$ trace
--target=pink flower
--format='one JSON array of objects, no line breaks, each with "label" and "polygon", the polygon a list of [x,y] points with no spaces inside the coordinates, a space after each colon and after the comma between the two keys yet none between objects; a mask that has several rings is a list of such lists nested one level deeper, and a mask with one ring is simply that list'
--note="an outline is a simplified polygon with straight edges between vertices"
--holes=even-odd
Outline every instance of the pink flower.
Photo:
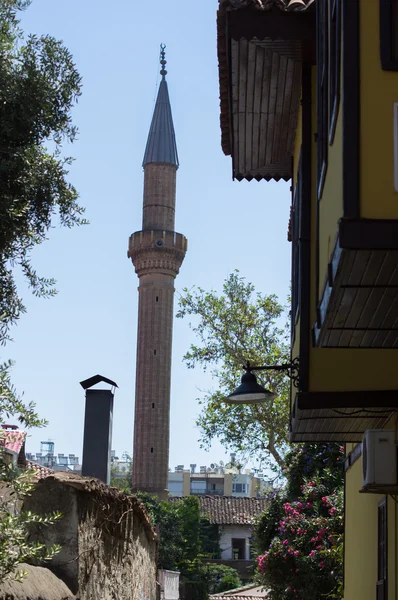
[{"label": "pink flower", "polygon": [[288,539],[284,539],[286,540],[283,540],[282,544],[286,546],[289,544]]},{"label": "pink flower", "polygon": [[313,550],[309,553],[309,557],[314,557],[316,555],[316,551],[314,550]]},{"label": "pink flower", "polygon": [[325,567],[323,566],[325,566],[323,561],[322,560],[319,564],[320,567],[323,568]]},{"label": "pink flower", "polygon": [[293,554],[295,555],[293,556],[298,556],[299,555],[299,551],[297,550],[295,550]]}]

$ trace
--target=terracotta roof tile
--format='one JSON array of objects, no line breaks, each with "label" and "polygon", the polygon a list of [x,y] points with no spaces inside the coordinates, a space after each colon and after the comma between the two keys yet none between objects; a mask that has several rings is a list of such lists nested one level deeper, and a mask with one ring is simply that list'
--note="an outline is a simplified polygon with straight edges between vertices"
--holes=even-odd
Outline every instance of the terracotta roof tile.
[{"label": "terracotta roof tile", "polygon": [[214,595],[210,596],[211,600],[258,600],[262,598],[265,600],[269,597],[267,596],[265,592],[263,596],[257,596],[239,595],[233,594],[227,595],[229,594],[221,595]]},{"label": "terracotta roof tile", "polygon": [[245,525],[253,523],[256,517],[264,511],[268,502],[266,498],[256,499],[258,498],[219,496],[198,496],[200,504],[200,509],[202,514],[208,517],[211,523],[222,525],[227,525],[238,524]]},{"label": "terracotta roof tile", "polygon": [[26,437],[26,432],[21,430],[15,429],[10,430],[6,429],[1,429],[0,446],[14,452],[19,453],[22,447]]},{"label": "terracotta roof tile", "polygon": [[33,461],[27,460],[26,460],[23,466],[27,469],[32,470],[34,473],[35,479],[39,480],[45,478],[49,476],[54,475],[55,472],[51,469],[47,467],[41,465]]}]

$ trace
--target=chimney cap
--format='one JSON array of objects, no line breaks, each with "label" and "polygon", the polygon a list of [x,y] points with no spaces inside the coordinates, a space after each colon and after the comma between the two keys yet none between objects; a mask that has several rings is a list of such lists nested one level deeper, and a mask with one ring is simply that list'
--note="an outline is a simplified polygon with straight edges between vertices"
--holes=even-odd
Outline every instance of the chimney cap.
[{"label": "chimney cap", "polygon": [[107,383],[112,386],[118,388],[118,385],[113,381],[101,375],[97,374],[97,375],[91,377],[87,379],[80,382],[80,384],[85,390],[97,384],[98,383],[103,382]]}]

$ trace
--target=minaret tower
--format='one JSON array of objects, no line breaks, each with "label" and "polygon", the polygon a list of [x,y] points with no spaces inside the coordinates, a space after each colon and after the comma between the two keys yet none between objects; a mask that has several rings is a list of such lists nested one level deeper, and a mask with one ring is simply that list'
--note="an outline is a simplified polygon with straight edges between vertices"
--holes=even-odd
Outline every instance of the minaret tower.
[{"label": "minaret tower", "polygon": [[176,175],[179,164],[165,69],[165,46],[161,45],[160,62],[162,75],[143,160],[144,182],[142,230],[130,235],[128,255],[132,260],[139,279],[138,337],[137,346],[135,406],[133,467],[133,489],[156,494],[161,497],[167,494],[169,455],[170,409],[174,282],[184,258],[187,248],[187,240],[183,235],[174,231],[175,221]]}]

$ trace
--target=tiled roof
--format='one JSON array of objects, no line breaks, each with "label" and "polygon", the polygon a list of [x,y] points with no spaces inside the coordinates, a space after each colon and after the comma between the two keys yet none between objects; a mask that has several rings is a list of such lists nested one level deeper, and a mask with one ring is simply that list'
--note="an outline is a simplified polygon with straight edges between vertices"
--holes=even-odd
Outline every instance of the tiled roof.
[{"label": "tiled roof", "polygon": [[262,599],[266,600],[268,597],[265,592],[263,596],[238,595],[229,593],[231,594],[219,595],[212,595],[210,596],[211,600],[259,600],[259,598],[264,598]]},{"label": "tiled roof", "polygon": [[241,595],[229,593],[230,594],[218,595],[212,595],[210,596],[211,600],[259,600],[259,598],[267,599],[268,596],[267,596],[265,592],[263,596],[259,596]]},{"label": "tiled roof", "polygon": [[259,600],[259,598],[266,599],[267,597],[267,591],[261,586],[250,584],[245,586],[226,591],[222,593],[218,594],[210,595],[210,599],[213,600]]},{"label": "tiled roof", "polygon": [[226,496],[199,496],[200,508],[202,514],[208,517],[211,523],[222,525],[230,525],[235,524],[244,525],[248,525],[254,522],[255,518],[265,510],[268,501],[264,498],[259,499],[244,497],[243,498]]},{"label": "tiled roof", "polygon": [[35,479],[39,480],[55,474],[55,472],[51,469],[47,467],[41,465],[33,461],[27,460],[26,460],[23,465],[25,468],[33,471],[35,476]]},{"label": "tiled roof", "polygon": [[19,453],[22,447],[26,437],[26,432],[18,429],[1,429],[0,446],[14,452]]}]

